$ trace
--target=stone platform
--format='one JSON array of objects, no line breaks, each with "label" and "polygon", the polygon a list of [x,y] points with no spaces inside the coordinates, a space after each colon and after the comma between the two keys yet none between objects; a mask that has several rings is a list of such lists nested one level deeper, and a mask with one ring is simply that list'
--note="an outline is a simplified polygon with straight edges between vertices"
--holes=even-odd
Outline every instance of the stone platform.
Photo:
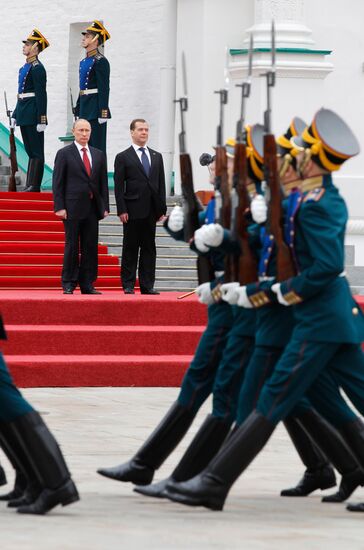
[{"label": "stone platform", "polygon": [[[41,412],[61,443],[82,498],[80,503],[64,508],[57,508],[46,517],[19,516],[0,502],[0,533],[2,550],[138,550],[196,550],[234,549],[259,550],[321,550],[325,548],[358,550],[363,548],[363,530],[364,514],[349,514],[343,505],[321,503],[319,494],[303,499],[284,499],[279,496],[280,490],[298,480],[302,472],[302,468],[283,428],[279,427],[264,451],[234,487],[223,512],[211,512],[207,510],[187,508],[167,501],[150,500],[134,493],[129,485],[113,482],[95,474],[96,467],[114,465],[129,458],[153,428],[176,396],[178,390],[171,388],[76,388],[66,389],[24,389],[24,394]],[[208,402],[199,415],[189,435],[158,473],[157,479],[161,479],[170,473],[188,443],[209,410]],[[358,490],[352,501],[364,499],[364,490]],[[7,462],[1,457],[10,479],[12,475]],[[8,487],[2,487],[0,492],[5,492]]]}]

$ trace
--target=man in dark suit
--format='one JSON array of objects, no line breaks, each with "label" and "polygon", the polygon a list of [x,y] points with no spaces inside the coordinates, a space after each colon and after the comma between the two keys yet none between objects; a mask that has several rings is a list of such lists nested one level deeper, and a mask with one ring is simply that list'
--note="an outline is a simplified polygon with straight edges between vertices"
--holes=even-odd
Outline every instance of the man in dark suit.
[{"label": "man in dark suit", "polygon": [[146,146],[149,134],[149,127],[145,119],[134,119],[130,125],[132,145],[127,149],[116,156],[114,173],[115,189],[117,212],[123,225],[124,235],[123,239],[122,266],[121,276],[124,293],[133,295],[136,278],[137,261],[139,251],[139,281],[142,294],[160,294],[154,289],[156,258],[155,233],[156,229],[156,222],[162,219],[166,212],[166,201],[164,168],[162,155]]},{"label": "man in dark suit", "polygon": [[93,284],[97,277],[98,257],[98,221],[109,214],[109,200],[106,158],[103,152],[88,145],[91,133],[91,127],[89,122],[83,119],[79,119],[74,123],[73,132],[75,139],[74,143],[59,150],[56,156],[53,175],[53,188],[54,210],[57,216],[63,219],[65,234],[65,245],[62,275],[62,283],[64,294],[72,294],[78,283],[83,294],[102,294],[94,288]]}]

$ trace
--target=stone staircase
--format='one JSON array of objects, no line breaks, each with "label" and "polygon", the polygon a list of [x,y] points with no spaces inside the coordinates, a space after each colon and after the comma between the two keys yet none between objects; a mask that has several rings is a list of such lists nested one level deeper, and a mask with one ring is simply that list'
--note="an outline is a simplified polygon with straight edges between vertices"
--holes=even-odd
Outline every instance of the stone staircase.
[{"label": "stone staircase", "polygon": [[[158,223],[156,233],[157,261],[155,288],[161,291],[180,291],[181,293],[193,290],[198,284],[197,280],[196,261],[196,254],[191,251],[188,244],[175,240],[168,235],[162,224]],[[111,212],[109,217],[100,223],[99,236],[99,242],[108,246],[109,252],[121,258],[123,226],[116,214],[116,206],[112,190],[110,196],[110,208]],[[179,197],[172,197],[167,199],[168,212],[173,208]]]}]

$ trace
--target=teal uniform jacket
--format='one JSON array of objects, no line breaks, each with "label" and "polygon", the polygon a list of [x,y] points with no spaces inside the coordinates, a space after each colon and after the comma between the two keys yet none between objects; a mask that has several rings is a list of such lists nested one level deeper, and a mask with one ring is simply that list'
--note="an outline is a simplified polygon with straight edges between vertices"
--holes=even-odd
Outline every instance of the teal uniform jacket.
[{"label": "teal uniform jacket", "polygon": [[34,93],[35,96],[18,100],[12,116],[15,119],[18,126],[27,126],[41,124],[47,124],[47,112],[46,73],[45,68],[36,56],[33,61],[25,64],[19,71],[18,94],[29,93]]},{"label": "teal uniform jacket", "polygon": [[110,66],[108,60],[95,49],[95,53],[84,58],[80,63],[80,76],[79,80],[80,86],[80,90],[97,89],[97,93],[86,95],[79,95],[75,109],[75,115],[80,118],[90,121],[100,118],[107,119],[111,118],[109,107],[109,92]]},{"label": "teal uniform jacket", "polygon": [[[7,367],[1,351],[0,352],[0,422],[10,422],[14,420],[18,417],[33,411],[33,409],[29,403],[25,400],[15,385]],[[6,340],[6,334],[1,315],[0,316],[0,340]]]},{"label": "teal uniform jacket", "polygon": [[364,339],[364,317],[360,308],[353,298],[344,271],[344,238],[348,215],[346,205],[332,181],[331,176],[325,176],[322,188],[309,192],[304,197],[297,218],[295,237],[295,251],[299,264],[300,274],[281,284],[281,290],[284,298],[293,305],[295,324],[293,335],[296,339],[320,342],[330,342],[361,343]]}]

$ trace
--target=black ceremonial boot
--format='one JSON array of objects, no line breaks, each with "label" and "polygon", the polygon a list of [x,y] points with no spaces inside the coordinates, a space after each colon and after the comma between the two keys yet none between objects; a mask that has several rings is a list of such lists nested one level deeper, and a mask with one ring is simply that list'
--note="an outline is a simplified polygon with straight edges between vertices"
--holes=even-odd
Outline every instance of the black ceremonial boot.
[{"label": "black ceremonial boot", "polygon": [[29,160],[29,164],[27,174],[26,186],[24,190],[26,192],[40,192],[44,169],[44,161],[38,158],[33,158]]},{"label": "black ceremonial boot", "polygon": [[99,474],[118,481],[129,482],[140,485],[147,485],[151,483],[155,472],[161,465],[175,448],[188,430],[194,418],[195,414],[189,409],[181,405],[176,401],[171,407],[160,423],[154,431],[132,459],[127,462],[112,468],[101,468],[97,470]]},{"label": "black ceremonial boot", "polygon": [[79,500],[79,496],[75,485],[72,480],[63,456],[58,444],[41,417],[37,412],[33,411],[18,418],[11,423],[22,447],[33,468],[41,489],[37,497],[32,503],[22,505],[17,509],[18,513],[43,515],[59,504],[65,506]]},{"label": "black ceremonial boot", "polygon": [[[340,432],[348,446],[364,471],[364,425],[363,421],[359,417],[357,419],[351,422],[346,423],[340,430]],[[347,507],[348,511],[364,512],[364,503],[353,504],[349,503]]]},{"label": "black ceremonial boot", "polygon": [[28,504],[34,501],[40,493],[41,488],[38,482],[33,468],[22,446],[19,441],[16,431],[14,430],[13,423],[4,423],[0,424],[0,436],[1,446],[9,461],[12,465],[16,473],[14,490],[5,495],[8,502],[7,507],[17,507],[22,504]]},{"label": "black ceremonial boot", "polygon": [[281,491],[281,496],[303,497],[308,495],[318,489],[326,489],[336,485],[335,473],[333,469],[330,465],[326,457],[314,443],[311,438],[306,432],[296,417],[291,416],[284,419],[284,424],[289,435],[303,463],[307,468],[298,484],[294,487],[287,489]]},{"label": "black ceremonial boot", "polygon": [[253,460],[269,439],[276,426],[255,410],[234,432],[226,441],[216,456],[202,473],[187,481],[173,484],[170,489],[168,484],[166,490],[169,499],[191,506],[203,506],[215,510],[222,510],[229,491],[234,482]]},{"label": "black ceremonial boot", "polygon": [[7,484],[7,480],[5,471],[1,465],[0,466],[0,486],[6,485]]},{"label": "black ceremonial boot", "polygon": [[165,489],[167,484],[171,485],[174,482],[179,482],[187,480],[193,477],[199,473],[204,469],[219,450],[230,429],[231,423],[209,414],[203,423],[188,447],[180,461],[172,473],[171,476],[159,482],[144,486],[137,486],[133,490],[144,495],[159,498],[166,498]]}]

